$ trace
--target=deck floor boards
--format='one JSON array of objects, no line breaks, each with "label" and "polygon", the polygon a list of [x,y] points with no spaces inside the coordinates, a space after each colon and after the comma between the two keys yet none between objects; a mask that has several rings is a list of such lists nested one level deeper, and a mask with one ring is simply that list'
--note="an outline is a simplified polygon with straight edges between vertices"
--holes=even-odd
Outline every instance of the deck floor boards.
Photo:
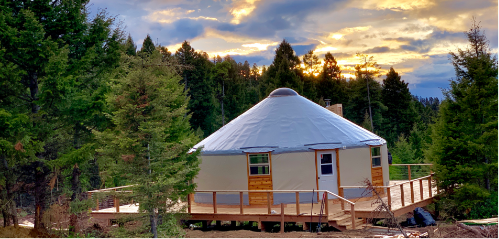
[{"label": "deck floor boards", "polygon": [[[374,199],[369,199],[363,198],[361,199],[351,199],[355,204],[355,211],[373,211],[376,207],[376,205],[372,205]],[[401,201],[401,191],[399,186],[391,187],[392,212],[403,208]],[[320,215],[320,203],[313,203],[313,207],[311,203],[300,203],[300,213],[304,215],[310,215],[311,211],[313,215]],[[208,204],[198,204],[193,202],[191,208],[191,213],[196,214],[213,214],[213,206]],[[217,214],[240,214],[240,209],[238,205],[231,206],[219,205],[217,207]],[[268,210],[266,206],[258,207],[252,207],[244,206],[244,215],[268,214]],[[333,216],[342,211],[340,203],[336,200],[329,200],[329,216]],[[124,205],[120,206],[120,213],[138,213],[138,204],[133,205]],[[404,193],[405,207],[410,206],[411,202],[411,195],[410,184],[404,184]],[[414,203],[421,201],[420,192],[420,186],[418,181],[413,182],[414,192]],[[284,210],[284,215],[296,215],[296,204],[286,204]],[[428,180],[423,180],[423,199],[429,199]],[[93,213],[116,213],[115,207],[91,212]],[[271,214],[281,214],[281,209],[279,205],[273,205],[271,209],[274,212]],[[394,181],[390,181],[390,185],[399,184],[406,181]],[[350,211],[350,205],[345,202],[345,210]],[[433,196],[437,194],[436,188],[432,188],[432,192]],[[382,199],[387,203],[387,195],[385,193]],[[183,202],[180,206],[186,206]]]}]

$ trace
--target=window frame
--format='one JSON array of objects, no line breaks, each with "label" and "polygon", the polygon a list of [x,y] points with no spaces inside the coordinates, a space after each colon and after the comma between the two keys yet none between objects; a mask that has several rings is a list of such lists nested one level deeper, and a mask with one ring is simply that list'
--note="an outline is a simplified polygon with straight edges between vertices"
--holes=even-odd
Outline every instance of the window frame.
[{"label": "window frame", "polygon": [[[382,158],[381,149],[381,145],[379,146],[371,146],[370,149],[371,166],[373,168],[377,168],[382,167]],[[372,155],[374,147],[375,148],[379,148],[379,155],[375,156]],[[375,158],[379,158],[379,165],[374,165],[374,160]]]},{"label": "window frame", "polygon": [[[271,164],[270,153],[252,153],[248,154],[248,175],[251,176],[270,176],[271,174]],[[268,173],[266,174],[252,174],[251,171],[251,167],[254,166],[268,166]],[[252,164],[251,161],[251,155],[267,155],[267,163],[260,163]]]},{"label": "window frame", "polygon": [[[321,153],[321,161],[319,166],[320,166],[321,177],[322,176],[332,176],[336,175],[334,173],[335,169],[334,171],[334,166],[333,153]],[[327,163],[323,164],[322,161],[322,159],[323,155],[327,155],[327,154],[331,155],[331,163]],[[331,173],[329,174],[323,174],[322,171],[322,167],[323,165],[326,166],[331,166]]]}]

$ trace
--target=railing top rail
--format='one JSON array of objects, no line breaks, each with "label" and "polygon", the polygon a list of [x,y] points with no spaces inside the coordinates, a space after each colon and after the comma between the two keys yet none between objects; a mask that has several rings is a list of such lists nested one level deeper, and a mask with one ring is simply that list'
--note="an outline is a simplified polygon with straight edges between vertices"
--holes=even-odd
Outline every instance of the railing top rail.
[{"label": "railing top rail", "polygon": [[[401,183],[396,184],[388,186],[373,186],[373,188],[389,188],[412,182],[417,181],[428,178],[434,175],[434,173],[432,173],[429,175],[414,179],[405,181]],[[340,186],[340,188],[366,188],[366,186]]]},{"label": "railing top rail", "polygon": [[90,191],[86,191],[90,193],[99,192],[112,191],[118,189],[126,188],[135,186],[137,185],[128,185],[124,186],[114,187],[110,188],[100,189]]},{"label": "railing top rail", "polygon": [[389,166],[431,166],[434,164],[430,164],[426,163],[427,164],[392,164]]},{"label": "railing top rail", "polygon": [[356,204],[342,197],[327,190],[195,190],[196,193],[206,193],[221,192],[236,193],[240,192],[257,193],[276,193],[297,192],[308,192],[306,193],[319,192],[328,193],[338,198],[339,199],[351,204],[355,205]]},{"label": "railing top rail", "polygon": [[340,196],[336,194],[326,190],[326,192],[334,196],[335,196],[340,199],[346,202],[352,204],[350,205],[354,205],[356,204],[351,201]]}]

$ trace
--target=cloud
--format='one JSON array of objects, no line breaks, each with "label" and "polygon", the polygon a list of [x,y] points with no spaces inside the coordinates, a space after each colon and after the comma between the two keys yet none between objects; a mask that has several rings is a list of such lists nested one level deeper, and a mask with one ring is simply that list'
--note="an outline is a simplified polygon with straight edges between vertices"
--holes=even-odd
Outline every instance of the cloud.
[{"label": "cloud", "polygon": [[362,52],[366,54],[379,53],[383,53],[392,51],[394,49],[392,49],[388,47],[384,46],[382,47],[377,47],[371,48],[367,50],[366,50]]},{"label": "cloud", "polygon": [[197,37],[202,35],[204,32],[204,25],[197,20],[187,19],[181,19],[176,21],[171,24],[165,26],[162,32],[167,36],[169,36],[167,40],[162,42],[167,43],[163,45],[168,45],[180,42],[186,40],[191,40]]}]

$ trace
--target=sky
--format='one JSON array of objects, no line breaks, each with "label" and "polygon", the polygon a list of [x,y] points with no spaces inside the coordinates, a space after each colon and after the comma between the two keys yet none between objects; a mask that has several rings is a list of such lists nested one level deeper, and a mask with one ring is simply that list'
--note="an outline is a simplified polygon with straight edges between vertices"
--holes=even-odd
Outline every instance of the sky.
[{"label": "sky", "polygon": [[94,14],[103,9],[120,21],[140,49],[144,38],[149,34],[155,43],[165,46],[174,53],[186,39],[194,49],[206,52],[212,57],[218,55],[229,55],[239,62],[249,61],[250,65],[267,66],[272,63],[277,45],[284,39],[291,44],[296,54],[301,57],[311,49],[323,60],[325,53],[329,52],[337,59],[345,76],[349,77],[354,65],[360,63],[361,59],[356,57],[356,52],[372,56],[381,67],[381,74],[385,75],[392,66],[409,85],[409,89],[414,96],[443,98],[441,90],[448,88],[450,80],[455,77],[454,70],[449,58],[449,52],[457,52],[457,48],[466,49],[467,39],[464,32],[471,28],[473,16],[479,22],[489,42],[491,51],[497,55],[498,49],[498,2],[493,0],[310,0],[303,1],[293,0],[96,0],[90,0],[90,14]]}]

